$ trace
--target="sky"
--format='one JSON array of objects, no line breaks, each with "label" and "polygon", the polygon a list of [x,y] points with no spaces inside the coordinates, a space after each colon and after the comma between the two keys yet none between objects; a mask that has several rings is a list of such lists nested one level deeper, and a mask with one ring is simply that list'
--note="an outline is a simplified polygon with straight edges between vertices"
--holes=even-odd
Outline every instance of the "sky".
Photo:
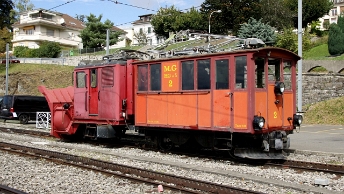
[{"label": "sky", "polygon": [[34,9],[38,9],[40,8],[58,12],[69,15],[72,17],[76,17],[76,15],[90,15],[91,13],[97,16],[97,17],[102,14],[102,19],[103,23],[107,18],[114,23],[114,25],[122,29],[130,26],[130,23],[138,20],[140,15],[150,14],[154,14],[158,11],[160,7],[169,7],[173,5],[178,9],[184,11],[192,7],[197,7],[201,5],[205,0],[118,0],[118,4],[114,3],[116,0],[29,0],[34,5]]}]

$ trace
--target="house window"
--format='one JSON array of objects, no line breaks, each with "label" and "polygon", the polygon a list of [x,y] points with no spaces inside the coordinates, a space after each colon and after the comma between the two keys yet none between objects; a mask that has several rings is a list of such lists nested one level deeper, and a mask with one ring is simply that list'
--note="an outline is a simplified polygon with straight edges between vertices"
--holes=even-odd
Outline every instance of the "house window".
[{"label": "house window", "polygon": [[143,29],[141,27],[139,30],[140,33],[143,33]]},{"label": "house window", "polygon": [[151,27],[148,27],[148,34],[151,33]]},{"label": "house window", "polygon": [[331,11],[331,15],[334,16],[338,15],[337,14],[337,9],[332,9]]},{"label": "house window", "polygon": [[50,29],[47,29],[47,31],[46,35],[49,36],[54,36],[54,30]]},{"label": "house window", "polygon": [[28,29],[25,31],[26,35],[33,35],[34,34],[34,30],[32,29]]}]

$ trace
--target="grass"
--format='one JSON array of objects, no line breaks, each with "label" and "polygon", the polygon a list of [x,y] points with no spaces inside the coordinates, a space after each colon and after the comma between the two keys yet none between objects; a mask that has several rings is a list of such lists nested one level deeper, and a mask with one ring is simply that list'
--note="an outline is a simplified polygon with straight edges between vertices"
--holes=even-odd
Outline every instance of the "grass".
[{"label": "grass", "polygon": [[[38,87],[39,85],[43,85],[49,88],[57,88],[66,87],[72,85],[72,74],[74,66],[49,65],[43,64],[10,64],[8,72],[8,94],[20,94],[39,95],[43,95],[39,92]],[[0,65],[0,82],[3,83],[3,90],[0,89],[0,95],[5,95],[5,81],[6,69],[4,65]]]},{"label": "grass", "polygon": [[323,44],[318,46],[317,46],[307,51],[303,54],[303,59],[308,60],[344,60],[344,55],[336,56],[331,56],[328,51],[328,46],[327,44]]},{"label": "grass", "polygon": [[304,115],[304,122],[310,124],[327,124],[344,125],[344,97],[338,97],[340,98],[329,99],[331,100],[324,101],[311,105],[307,105],[303,107],[303,109],[306,113]]}]

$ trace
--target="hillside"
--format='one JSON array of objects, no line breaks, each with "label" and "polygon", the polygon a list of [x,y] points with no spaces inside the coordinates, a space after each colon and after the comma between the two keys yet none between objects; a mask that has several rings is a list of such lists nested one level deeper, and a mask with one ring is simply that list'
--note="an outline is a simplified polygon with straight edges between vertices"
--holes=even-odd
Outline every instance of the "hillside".
[{"label": "hillside", "polygon": [[[48,88],[55,88],[66,87],[72,85],[72,74],[74,67],[72,66],[47,65],[35,64],[10,64],[9,69],[9,73],[8,80],[9,84],[8,89],[8,94],[21,94],[38,95],[42,95],[38,90],[38,85],[44,85]],[[2,86],[0,89],[0,95],[5,95],[6,71],[5,65],[0,65],[0,81]]]}]

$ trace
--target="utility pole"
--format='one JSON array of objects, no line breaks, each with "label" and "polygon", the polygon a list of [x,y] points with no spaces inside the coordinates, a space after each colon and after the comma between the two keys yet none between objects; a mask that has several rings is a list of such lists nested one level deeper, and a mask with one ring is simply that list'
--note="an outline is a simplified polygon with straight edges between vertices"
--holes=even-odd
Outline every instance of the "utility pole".
[{"label": "utility pole", "polygon": [[5,95],[8,95],[8,75],[9,61],[9,43],[6,43],[6,84],[5,88],[6,87],[5,91]]},{"label": "utility pole", "polygon": [[109,55],[109,35],[110,31],[111,30],[107,29],[107,33],[106,42],[106,55]]},{"label": "utility pole", "polygon": [[298,103],[297,108],[298,106],[298,112],[302,112],[302,34],[303,36],[302,27],[302,0],[298,0],[298,54],[301,58],[298,62],[298,67],[297,65],[298,71],[298,91],[297,89],[298,97]]}]

